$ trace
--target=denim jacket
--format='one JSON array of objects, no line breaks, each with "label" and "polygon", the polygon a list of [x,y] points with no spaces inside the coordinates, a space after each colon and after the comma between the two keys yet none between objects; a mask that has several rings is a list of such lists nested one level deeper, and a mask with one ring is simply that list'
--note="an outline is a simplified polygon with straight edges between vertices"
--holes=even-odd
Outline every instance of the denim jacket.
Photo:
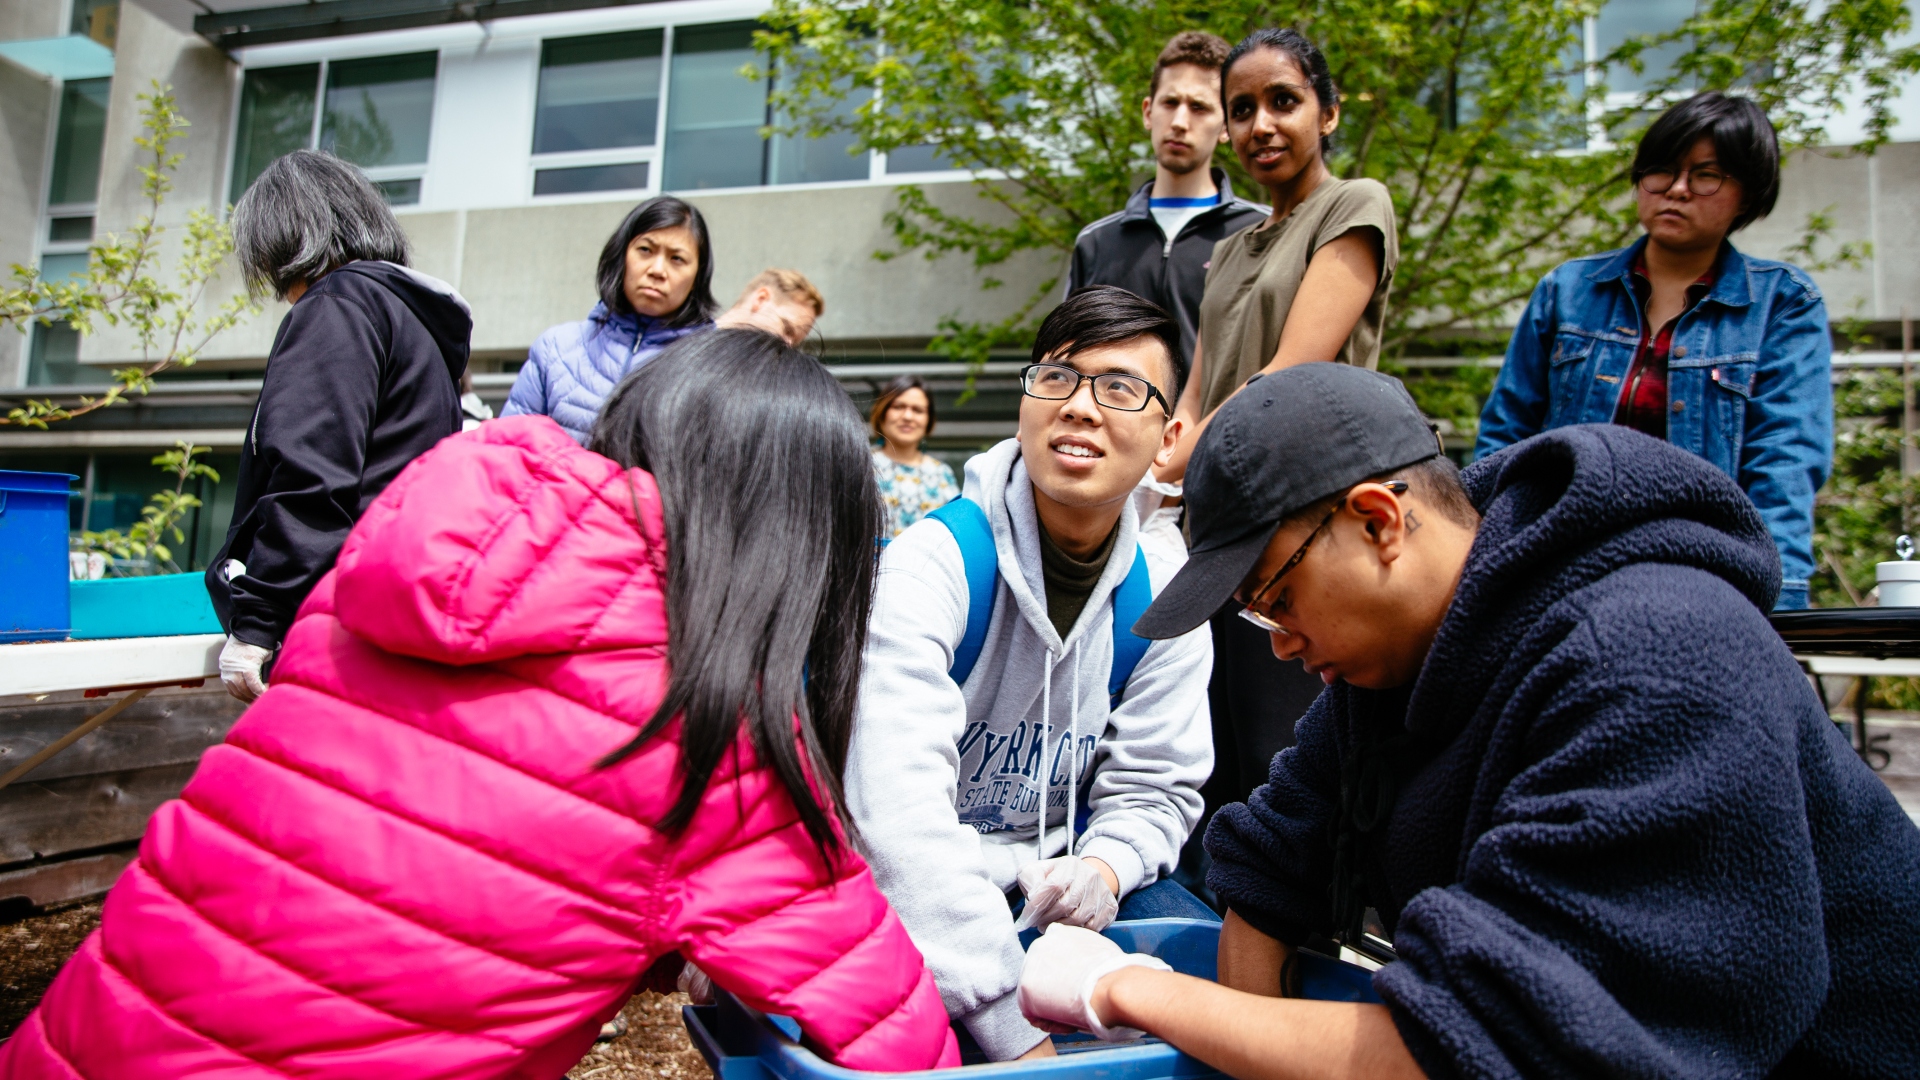
[{"label": "denim jacket", "polygon": [[[1712,291],[1677,319],[1668,373],[1668,440],[1701,457],[1737,481],[1761,513],[1779,551],[1784,574],[1779,609],[1805,608],[1809,578],[1815,567],[1812,539],[1814,497],[1831,470],[1833,435],[1829,326],[1821,293],[1804,272],[1791,264],[1747,257],[1729,246]],[[1641,337],[1641,313],[1629,277],[1645,237],[1624,249],[1569,261],[1550,272],[1537,287],[1509,345],[1504,365],[1481,415],[1476,456],[1486,456],[1545,430],[1576,424],[1611,422]]]}]

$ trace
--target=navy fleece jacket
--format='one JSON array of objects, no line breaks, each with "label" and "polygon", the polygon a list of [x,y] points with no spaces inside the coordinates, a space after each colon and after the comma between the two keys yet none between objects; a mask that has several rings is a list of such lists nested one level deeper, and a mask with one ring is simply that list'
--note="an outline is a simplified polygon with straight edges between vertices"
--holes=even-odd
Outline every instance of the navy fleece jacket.
[{"label": "navy fleece jacket", "polygon": [[[1548,431],[1473,465],[1465,479],[1483,520],[1454,599],[1416,683],[1392,692],[1333,685],[1297,725],[1297,746],[1276,756],[1268,784],[1218,814],[1206,836],[1212,888],[1250,924],[1291,945],[1334,929],[1330,898],[1336,830],[1349,833],[1362,901],[1378,909],[1402,958],[1374,976],[1407,1045],[1429,1077],[1919,1077],[1920,1065],[1920,831],[1845,743],[1766,617],[1780,582],[1779,559],[1760,517],[1735,484],[1701,460],[1625,427],[1591,426]],[[1362,835],[1339,829],[1343,755],[1398,736],[1411,742],[1387,816]]]}]

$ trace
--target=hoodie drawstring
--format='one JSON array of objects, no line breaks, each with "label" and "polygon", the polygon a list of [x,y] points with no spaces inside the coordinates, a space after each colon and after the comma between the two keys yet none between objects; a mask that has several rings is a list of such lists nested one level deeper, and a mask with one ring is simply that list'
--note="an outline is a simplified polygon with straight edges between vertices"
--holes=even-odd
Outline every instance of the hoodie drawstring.
[{"label": "hoodie drawstring", "polygon": [[1042,685],[1042,718],[1040,724],[1040,736],[1042,743],[1041,761],[1043,769],[1042,795],[1039,816],[1037,844],[1037,861],[1044,861],[1047,857],[1045,853],[1052,764],[1047,756],[1047,733],[1050,727],[1050,684],[1054,666],[1052,648],[1046,650],[1046,660]]},{"label": "hoodie drawstring", "polygon": [[1078,767],[1077,756],[1077,707],[1079,699],[1079,683],[1080,665],[1075,663],[1072,668],[1069,720],[1066,735],[1069,761],[1068,796],[1066,811],[1067,845],[1064,853],[1070,856],[1074,854],[1076,823]]}]

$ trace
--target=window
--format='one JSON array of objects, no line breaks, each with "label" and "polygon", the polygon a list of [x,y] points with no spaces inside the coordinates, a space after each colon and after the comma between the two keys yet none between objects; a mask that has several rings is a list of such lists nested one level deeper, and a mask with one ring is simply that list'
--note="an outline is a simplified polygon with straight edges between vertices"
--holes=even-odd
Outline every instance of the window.
[{"label": "window", "polygon": [[922,144],[914,146],[898,148],[887,153],[885,170],[890,174],[911,173],[952,170],[959,167],[949,160],[938,144]]},{"label": "window", "polygon": [[230,196],[236,201],[271,161],[293,150],[317,146],[361,167],[391,205],[417,204],[429,148],[437,59],[434,53],[412,54],[248,70],[242,92]]},{"label": "window", "polygon": [[[850,152],[856,142],[852,133],[836,133],[820,137],[777,135],[768,140],[760,133],[769,123],[769,81],[743,78],[741,68],[766,62],[753,46],[754,23],[676,28],[670,67],[663,185],[668,191],[869,179],[872,167],[869,154]],[[864,91],[839,103],[836,113],[848,117],[867,100]]]},{"label": "window", "polygon": [[[1672,31],[1695,14],[1695,0],[1608,0],[1594,19],[1595,54],[1589,59],[1597,62],[1632,36],[1655,35]],[[1685,42],[1675,41],[1643,51],[1640,55],[1645,70],[1638,74],[1622,65],[1603,73],[1610,93],[1641,93],[1654,86],[1669,75],[1672,63],[1687,50]]]},{"label": "window", "polygon": [[648,161],[606,165],[536,170],[535,174],[534,195],[556,195],[618,190],[638,190],[647,188],[650,173]]},{"label": "window", "polygon": [[649,30],[632,33],[545,41],[542,48],[534,144],[535,154],[654,145],[656,137],[663,62],[663,31]]},{"label": "window", "polygon": [[[28,357],[27,386],[73,385],[85,381],[78,361],[81,335],[65,323],[32,325]],[[40,260],[40,274],[51,283],[85,276],[88,264],[88,254],[82,250],[44,253]]]},{"label": "window", "polygon": [[[373,176],[384,167],[425,165],[427,158],[437,58],[432,52],[412,55],[332,62],[329,66],[326,99],[319,146],[369,171]],[[417,202],[417,182],[412,189]]]},{"label": "window", "polygon": [[656,153],[664,62],[664,31],[657,30],[550,40],[542,44],[534,137],[534,195],[557,195],[647,188],[652,175],[651,163]]},{"label": "window", "polygon": [[73,0],[68,33],[88,37],[106,47],[113,48],[116,42],[119,17],[119,0]]},{"label": "window", "polygon": [[[98,198],[107,107],[111,78],[67,81],[61,90],[46,212],[39,225],[42,230],[39,267],[44,280],[61,281],[85,275],[88,264],[87,248],[92,238],[94,209]],[[83,381],[84,373],[78,362],[81,336],[65,323],[31,326],[26,380],[28,385],[70,385]]]},{"label": "window", "polygon": [[69,81],[62,88],[48,201],[52,205],[96,202],[98,192],[107,107],[111,78]]},{"label": "window", "polygon": [[293,150],[312,146],[316,96],[320,67],[316,64],[247,71],[245,79],[239,115],[230,199],[236,202],[271,161]]},{"label": "window", "polygon": [[767,122],[767,85],[741,76],[740,69],[760,59],[752,46],[753,22],[676,29],[670,80],[664,185],[669,190],[756,186],[764,182],[765,147],[759,131]]},{"label": "window", "polygon": [[[836,132],[825,136],[813,137],[778,134],[771,138],[769,148],[769,183],[784,184],[868,179],[871,171],[870,155],[851,153],[857,138],[850,132]],[[849,96],[838,103],[833,114],[834,119],[851,120],[858,108],[870,99],[871,91],[862,91]],[[781,89],[789,89],[791,79],[783,72],[778,81]]]}]

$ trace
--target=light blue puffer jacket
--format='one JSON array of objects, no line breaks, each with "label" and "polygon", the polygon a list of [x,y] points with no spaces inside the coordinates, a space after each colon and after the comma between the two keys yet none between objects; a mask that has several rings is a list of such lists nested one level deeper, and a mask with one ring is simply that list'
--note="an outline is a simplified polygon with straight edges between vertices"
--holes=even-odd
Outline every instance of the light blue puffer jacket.
[{"label": "light blue puffer jacket", "polygon": [[549,416],[578,441],[585,444],[601,405],[624,377],[645,364],[674,340],[713,327],[711,320],[671,329],[655,318],[610,312],[603,303],[596,303],[587,320],[552,326],[537,339],[517,377],[501,415],[536,414]]}]

